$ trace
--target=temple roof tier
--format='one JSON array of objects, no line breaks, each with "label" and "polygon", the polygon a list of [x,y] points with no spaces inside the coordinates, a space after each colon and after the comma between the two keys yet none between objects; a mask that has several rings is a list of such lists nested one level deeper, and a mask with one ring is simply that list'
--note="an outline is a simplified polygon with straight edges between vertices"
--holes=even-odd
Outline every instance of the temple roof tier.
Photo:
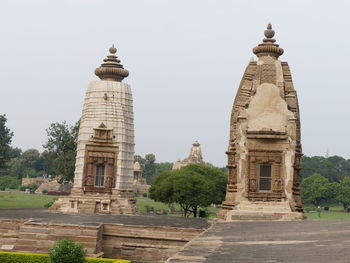
[{"label": "temple roof tier", "polygon": [[101,80],[105,80],[120,81],[120,82],[129,75],[129,72],[125,69],[124,69],[122,64],[120,64],[120,60],[118,58],[115,54],[118,50],[113,45],[109,50],[110,54],[104,59],[104,63],[98,68],[96,68],[95,73]]}]

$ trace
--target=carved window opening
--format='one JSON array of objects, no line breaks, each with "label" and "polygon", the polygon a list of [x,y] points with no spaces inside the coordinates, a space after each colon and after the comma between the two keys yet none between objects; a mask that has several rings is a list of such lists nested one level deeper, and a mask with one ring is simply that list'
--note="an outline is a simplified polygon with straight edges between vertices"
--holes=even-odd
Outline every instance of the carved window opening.
[{"label": "carved window opening", "polygon": [[100,164],[96,166],[96,171],[95,182],[95,186],[98,187],[103,187],[104,185],[105,169],[105,165]]},{"label": "carved window opening", "polygon": [[259,191],[263,191],[261,192],[267,191],[271,191],[272,189],[272,168],[271,164],[260,164],[259,167]]}]

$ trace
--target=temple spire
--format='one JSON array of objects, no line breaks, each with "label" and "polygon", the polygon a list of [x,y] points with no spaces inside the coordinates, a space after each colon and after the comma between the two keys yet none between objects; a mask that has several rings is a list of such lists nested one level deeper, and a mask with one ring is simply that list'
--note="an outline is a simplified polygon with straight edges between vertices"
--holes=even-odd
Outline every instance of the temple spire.
[{"label": "temple spire", "polygon": [[267,28],[264,32],[265,39],[264,37],[263,41],[264,42],[253,48],[253,53],[257,55],[258,57],[267,56],[271,56],[277,58],[281,55],[283,54],[284,50],[280,48],[278,44],[275,44],[276,40],[273,38],[275,34],[275,32],[272,28],[272,27],[271,23],[268,23]]},{"label": "temple spire", "polygon": [[120,64],[120,60],[118,58],[115,54],[117,50],[113,44],[111,48],[109,50],[110,54],[104,59],[104,63],[98,68],[96,68],[95,73],[101,80],[105,80],[120,81],[120,82],[129,75],[129,72],[125,69],[124,69],[122,64]]}]

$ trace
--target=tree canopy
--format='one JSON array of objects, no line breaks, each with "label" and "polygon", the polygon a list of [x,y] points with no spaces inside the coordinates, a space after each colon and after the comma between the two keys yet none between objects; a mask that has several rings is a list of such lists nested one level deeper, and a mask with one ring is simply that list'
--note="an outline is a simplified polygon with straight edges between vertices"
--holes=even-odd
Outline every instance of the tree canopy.
[{"label": "tree canopy", "polygon": [[79,121],[75,125],[69,127],[66,122],[58,123],[57,122],[51,124],[47,130],[48,140],[43,146],[46,150],[43,155],[46,160],[48,167],[46,168],[57,175],[60,175],[60,181],[74,181],[75,160],[77,144],[77,138],[79,127]]},{"label": "tree canopy", "polygon": [[13,135],[13,133],[6,125],[7,119],[5,115],[0,115],[0,175],[4,174],[5,169],[6,171],[8,161],[10,160],[11,154],[11,143]]},{"label": "tree canopy", "polygon": [[342,181],[339,184],[336,200],[343,205],[344,211],[348,211],[347,210],[350,206],[350,177],[344,177]]},{"label": "tree canopy", "polygon": [[227,175],[220,170],[220,169],[197,164],[193,164],[181,168],[180,170],[170,171],[166,171],[155,177],[154,181],[150,189],[150,195],[151,199],[169,204],[178,203],[183,210],[183,214],[186,218],[191,212],[196,218],[199,207],[206,207],[212,204],[217,204],[221,203],[225,196],[227,180]]},{"label": "tree canopy", "polygon": [[303,180],[301,184],[301,195],[304,202],[313,204],[317,207],[321,205],[322,202],[328,202],[333,200],[336,198],[338,191],[338,183],[329,183],[328,179],[316,173],[311,176]]},{"label": "tree canopy", "polygon": [[339,182],[345,177],[350,175],[350,160],[347,160],[339,156],[329,156],[331,157],[316,156],[310,157],[306,156],[302,156],[302,166],[303,168],[300,173],[301,179],[306,178],[316,173],[318,173],[329,180],[331,182]]}]

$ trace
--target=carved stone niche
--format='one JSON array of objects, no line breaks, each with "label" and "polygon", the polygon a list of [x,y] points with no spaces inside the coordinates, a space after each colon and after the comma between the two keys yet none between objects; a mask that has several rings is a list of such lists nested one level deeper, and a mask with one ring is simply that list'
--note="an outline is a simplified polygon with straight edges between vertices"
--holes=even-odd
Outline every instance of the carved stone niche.
[{"label": "carved stone niche", "polygon": [[247,178],[248,176],[247,192],[247,196],[250,201],[281,201],[285,196],[284,191],[284,186],[283,182],[281,165],[282,157],[282,151],[262,150],[249,151],[248,162],[248,171]]},{"label": "carved stone niche", "polygon": [[112,189],[115,187],[117,166],[118,148],[117,143],[113,142],[112,135],[112,129],[107,129],[105,125],[102,122],[99,127],[94,129],[95,133],[86,145],[84,160],[83,185],[84,193],[112,193]]}]

